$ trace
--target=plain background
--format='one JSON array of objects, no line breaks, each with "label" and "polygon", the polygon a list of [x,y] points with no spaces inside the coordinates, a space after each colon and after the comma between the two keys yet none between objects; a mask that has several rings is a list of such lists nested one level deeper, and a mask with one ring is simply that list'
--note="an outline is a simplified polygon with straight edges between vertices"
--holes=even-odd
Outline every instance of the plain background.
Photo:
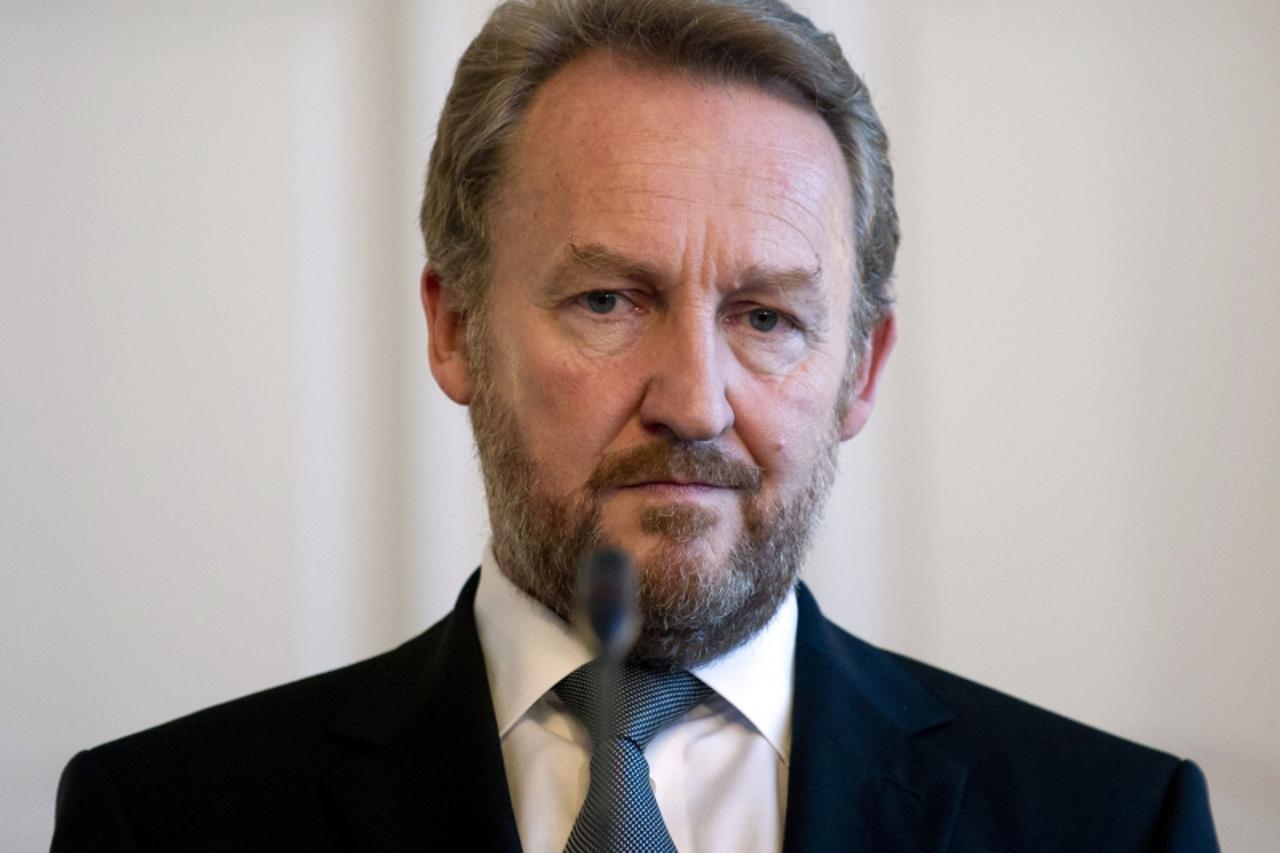
[{"label": "plain background", "polygon": [[[38,849],[48,843],[58,771],[75,750],[207,705],[380,651],[416,633],[446,610],[483,548],[485,521],[464,411],[444,401],[427,374],[415,281],[423,258],[414,218],[434,122],[455,61],[487,11],[487,3],[69,1],[0,5],[0,849]],[[898,277],[902,336],[871,429],[844,450],[842,472],[808,576],[829,613],[859,634],[1114,732],[1198,760],[1206,770],[1226,850],[1271,851],[1280,835],[1280,578],[1280,4],[1274,2],[814,1],[797,4],[838,35],[873,91],[893,142],[904,234]]]}]

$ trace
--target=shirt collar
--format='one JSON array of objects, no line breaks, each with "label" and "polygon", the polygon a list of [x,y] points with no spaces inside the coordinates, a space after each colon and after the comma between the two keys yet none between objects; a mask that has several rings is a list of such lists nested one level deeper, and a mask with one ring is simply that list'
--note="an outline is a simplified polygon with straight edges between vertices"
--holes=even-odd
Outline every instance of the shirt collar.
[{"label": "shirt collar", "polygon": [[[481,575],[475,601],[475,616],[500,737],[504,737],[523,715],[561,679],[593,658],[590,648],[554,612],[519,589],[499,569],[490,547],[486,547],[481,563]],[[798,611],[794,591],[790,591],[770,622],[742,646],[691,671],[742,715],[767,740],[784,762],[789,758],[795,643]]]},{"label": "shirt collar", "polygon": [[475,601],[476,625],[485,660],[492,700],[500,737],[504,736],[534,704],[563,678],[593,658],[591,650],[553,611],[518,588],[499,569],[491,547],[486,547],[481,563],[480,579]]},{"label": "shirt collar", "polygon": [[767,625],[741,646],[691,671],[735,708],[771,745],[784,762],[789,760],[792,702],[794,690],[794,662],[798,609],[794,590],[791,590]]}]

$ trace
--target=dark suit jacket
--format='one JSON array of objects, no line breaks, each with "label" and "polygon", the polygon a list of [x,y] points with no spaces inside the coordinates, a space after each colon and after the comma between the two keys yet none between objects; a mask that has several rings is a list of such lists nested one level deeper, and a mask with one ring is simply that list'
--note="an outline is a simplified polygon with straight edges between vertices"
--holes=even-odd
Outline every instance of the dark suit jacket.
[{"label": "dark suit jacket", "polygon": [[[473,612],[477,574],[466,585],[452,614],[400,648],[361,663],[225,704],[84,752],[70,762],[60,783],[53,850],[519,850],[519,845]],[[871,647],[826,621],[803,586],[799,594],[795,705],[785,836],[786,851],[1216,851],[1204,776],[1195,765],[1091,729],[920,663]]]}]

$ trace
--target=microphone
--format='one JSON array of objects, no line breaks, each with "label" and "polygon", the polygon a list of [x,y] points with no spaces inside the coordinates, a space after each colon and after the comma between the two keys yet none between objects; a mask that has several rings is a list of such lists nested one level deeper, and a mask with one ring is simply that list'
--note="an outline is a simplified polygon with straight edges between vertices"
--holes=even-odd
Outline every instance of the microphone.
[{"label": "microphone", "polygon": [[620,664],[634,645],[640,630],[640,620],[635,573],[629,558],[623,551],[606,547],[591,554],[580,566],[577,587],[577,612],[575,622],[579,630],[593,646],[604,664]]},{"label": "microphone", "polygon": [[[580,565],[577,588],[575,627],[594,647],[598,656],[599,694],[598,714],[601,734],[605,739],[613,739],[621,705],[620,686],[624,661],[639,635],[640,621],[635,573],[629,557],[620,550],[607,548],[592,553]],[[603,804],[601,819],[605,839],[617,841],[617,822],[621,806],[616,794]]]}]

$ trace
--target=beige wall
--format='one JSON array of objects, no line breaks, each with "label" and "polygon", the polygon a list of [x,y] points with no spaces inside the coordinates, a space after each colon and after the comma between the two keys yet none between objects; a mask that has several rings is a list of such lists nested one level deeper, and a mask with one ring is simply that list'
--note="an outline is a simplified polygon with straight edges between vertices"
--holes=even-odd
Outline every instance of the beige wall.
[{"label": "beige wall", "polygon": [[900,271],[903,341],[878,422],[886,437],[886,610],[899,618],[882,636],[894,645],[1107,729],[1199,759],[1208,775],[1226,850],[1273,850],[1280,831],[1280,481],[1280,176],[1280,3],[1161,3],[933,2],[876,5],[868,21],[885,118],[894,132],[906,237]]},{"label": "beige wall", "polygon": [[[331,3],[151,3],[8,3],[0,11],[0,559],[0,849],[33,849],[47,843],[57,771],[74,749],[389,646],[446,610],[483,544],[484,521],[464,415],[429,385],[414,284],[422,253],[412,223],[432,124],[456,56],[484,13],[481,4]],[[836,31],[872,86],[894,142],[905,236],[900,272],[902,336],[872,429],[849,448],[809,576],[831,614],[868,637],[1143,742],[1197,758],[1207,770],[1226,849],[1267,851],[1280,831],[1280,637],[1270,616],[1280,608],[1280,344],[1272,330],[1280,320],[1280,166],[1280,7],[1273,3],[838,2],[799,4]]]}]

